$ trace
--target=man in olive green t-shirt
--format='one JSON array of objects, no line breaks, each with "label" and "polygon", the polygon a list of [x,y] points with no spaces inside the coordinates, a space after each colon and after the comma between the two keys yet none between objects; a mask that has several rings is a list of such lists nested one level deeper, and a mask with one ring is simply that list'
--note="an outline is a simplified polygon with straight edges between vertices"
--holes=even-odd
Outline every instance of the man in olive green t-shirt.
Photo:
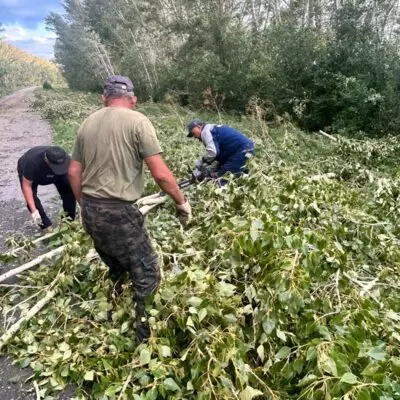
[{"label": "man in olive green t-shirt", "polygon": [[69,169],[70,182],[77,201],[81,204],[83,226],[92,237],[96,249],[102,259],[109,266],[109,275],[116,288],[120,288],[124,273],[129,272],[131,276],[135,293],[137,325],[137,337],[140,342],[150,337],[150,329],[145,317],[144,303],[147,296],[155,292],[161,279],[157,259],[144,225],[144,218],[134,203],[143,193],[143,160],[157,184],[175,201],[178,219],[185,225],[191,218],[191,207],[179,188],[173,175],[164,162],[161,156],[161,150],[153,125],[143,114],[132,110],[136,104],[132,83],[128,77],[120,76],[110,76],[106,80],[102,97],[104,108],[91,114],[80,126],[75,144]]}]

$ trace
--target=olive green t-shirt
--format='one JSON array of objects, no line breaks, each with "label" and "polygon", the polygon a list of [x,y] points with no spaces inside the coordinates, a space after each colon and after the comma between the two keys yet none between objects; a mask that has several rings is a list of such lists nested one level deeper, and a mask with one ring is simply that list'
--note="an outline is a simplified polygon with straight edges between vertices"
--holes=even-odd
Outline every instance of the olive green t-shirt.
[{"label": "olive green t-shirt", "polygon": [[89,116],[80,126],[72,155],[72,159],[82,163],[82,193],[97,198],[113,198],[132,202],[139,198],[143,191],[143,161],[146,157],[158,154],[162,151],[153,126],[149,119],[139,112],[120,107],[105,107]]}]

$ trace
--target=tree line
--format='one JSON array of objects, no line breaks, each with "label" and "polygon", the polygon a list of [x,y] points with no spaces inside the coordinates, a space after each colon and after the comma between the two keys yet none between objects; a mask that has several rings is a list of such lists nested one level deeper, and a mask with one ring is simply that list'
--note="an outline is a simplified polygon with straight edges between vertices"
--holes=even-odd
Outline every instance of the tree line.
[{"label": "tree line", "polygon": [[[63,80],[59,69],[55,63],[31,55],[5,42],[0,36],[0,96],[7,94],[19,88],[30,86],[43,85],[46,81],[49,85],[62,82]],[[0,35],[3,29],[0,23]]]},{"label": "tree line", "polygon": [[47,18],[47,26],[57,34],[55,56],[71,88],[86,90],[100,90],[104,77],[111,73],[130,75],[141,98],[159,101],[176,101],[196,107],[205,106],[241,113],[255,107],[260,107],[266,120],[286,116],[308,130],[324,129],[328,131],[363,131],[371,134],[396,133],[400,125],[400,84],[399,35],[400,6],[397,0],[117,0],[64,0],[64,14],[51,13]]}]

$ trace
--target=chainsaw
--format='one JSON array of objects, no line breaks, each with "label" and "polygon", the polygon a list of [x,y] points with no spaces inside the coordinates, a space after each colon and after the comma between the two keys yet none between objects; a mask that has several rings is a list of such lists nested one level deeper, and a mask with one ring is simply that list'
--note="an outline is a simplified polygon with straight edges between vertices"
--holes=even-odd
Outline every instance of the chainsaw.
[{"label": "chainsaw", "polygon": [[[183,190],[193,185],[201,182],[210,180],[210,174],[215,170],[217,166],[217,162],[210,164],[204,164],[200,166],[197,166],[195,170],[189,168],[190,178],[178,182],[178,185],[181,190]],[[147,214],[150,210],[165,202],[167,199],[165,192],[162,191],[155,194],[144,197],[137,200],[136,204],[143,215]]]}]

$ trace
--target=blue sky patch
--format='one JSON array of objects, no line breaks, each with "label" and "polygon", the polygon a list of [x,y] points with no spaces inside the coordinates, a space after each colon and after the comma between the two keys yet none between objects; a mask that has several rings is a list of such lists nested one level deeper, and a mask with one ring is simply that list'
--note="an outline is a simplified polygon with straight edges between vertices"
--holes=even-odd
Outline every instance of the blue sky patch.
[{"label": "blue sky patch", "polygon": [[45,29],[44,21],[47,15],[52,12],[62,13],[61,0],[0,0],[0,20],[5,30],[1,36],[9,43],[29,53],[42,58],[50,59],[54,57],[54,52],[53,48],[55,40],[55,35]]}]

